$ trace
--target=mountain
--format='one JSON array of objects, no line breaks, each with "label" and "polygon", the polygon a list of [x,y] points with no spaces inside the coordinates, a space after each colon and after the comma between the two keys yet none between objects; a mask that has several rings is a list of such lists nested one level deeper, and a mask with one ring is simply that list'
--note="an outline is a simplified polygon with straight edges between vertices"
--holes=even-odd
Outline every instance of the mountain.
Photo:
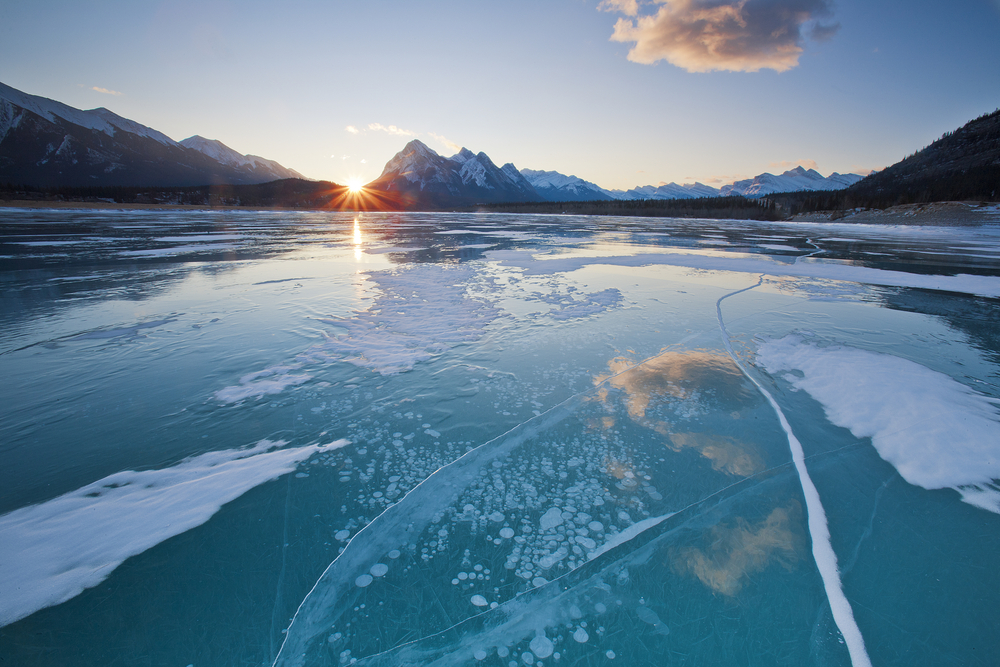
[{"label": "mountain", "polygon": [[575,176],[566,176],[554,171],[537,171],[525,169],[520,171],[546,201],[649,200],[695,199],[699,198],[740,195],[751,199],[778,192],[788,192],[844,189],[862,179],[859,175],[834,173],[825,178],[814,170],[798,167],[779,175],[764,173],[754,178],[735,182],[718,189],[698,182],[685,184],[665,183],[635,187],[626,191],[605,189]]},{"label": "mountain", "polygon": [[369,190],[384,192],[387,200],[401,208],[442,208],[511,201],[542,201],[541,197],[514,165],[509,163],[499,169],[484,152],[476,154],[465,148],[450,158],[443,157],[418,140],[412,140],[386,164],[380,177],[365,186]]},{"label": "mountain", "polygon": [[251,156],[242,156],[220,143],[194,137],[179,143],[156,130],[120,116],[104,108],[81,110],[50,99],[25,93],[0,83],[0,182],[37,186],[169,186],[259,183],[301,175],[274,162]]},{"label": "mountain", "polygon": [[719,191],[715,188],[697,182],[692,184],[679,185],[675,183],[662,183],[658,186],[647,185],[631,189],[620,194],[617,198],[625,200],[650,199],[666,200],[671,199],[690,199],[719,196]]},{"label": "mountain", "polygon": [[813,169],[807,170],[800,166],[776,176],[767,172],[750,179],[737,181],[720,189],[720,196],[741,195],[750,198],[754,198],[776,193],[807,191],[827,191],[843,189],[861,180],[862,176],[855,174],[840,174],[835,172],[826,178]]},{"label": "mountain", "polygon": [[946,133],[938,140],[882,171],[871,174],[850,188],[847,192],[867,206],[877,206],[936,201],[986,199],[996,200],[1000,192],[1000,109],[974,119],[955,131]]},{"label": "mountain", "polygon": [[181,146],[198,151],[212,158],[222,164],[244,172],[253,179],[246,182],[255,183],[292,178],[308,180],[305,176],[294,170],[285,167],[274,161],[250,154],[243,155],[225,145],[221,141],[208,139],[195,135],[179,142]]},{"label": "mountain", "polygon": [[616,194],[575,176],[567,176],[554,171],[545,171],[526,169],[521,169],[520,172],[542,198],[548,201],[582,201],[611,200],[619,198]]}]

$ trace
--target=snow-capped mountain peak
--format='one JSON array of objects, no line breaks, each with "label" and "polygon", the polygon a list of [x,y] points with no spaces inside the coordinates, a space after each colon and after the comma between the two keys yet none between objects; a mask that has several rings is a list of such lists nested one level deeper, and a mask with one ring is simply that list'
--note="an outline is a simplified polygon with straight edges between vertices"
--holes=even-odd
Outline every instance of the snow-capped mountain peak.
[{"label": "snow-capped mountain peak", "polygon": [[219,141],[205,138],[199,135],[195,135],[179,142],[181,146],[198,151],[222,164],[263,177],[269,175],[273,176],[273,180],[292,178],[306,179],[300,173],[284,167],[277,162],[249,154],[243,155]]},{"label": "snow-capped mountain peak", "polygon": [[766,172],[751,179],[744,179],[722,187],[720,192],[722,196],[739,195],[752,198],[780,192],[834,190],[842,189],[860,180],[861,176],[854,174],[841,175],[835,172],[829,177],[824,177],[814,169],[808,169],[798,166],[777,176]]},{"label": "snow-capped mountain peak", "polygon": [[381,176],[367,186],[373,189],[405,194],[407,198],[421,201],[430,206],[466,205],[470,203],[506,201],[538,201],[540,197],[513,165],[506,165],[501,169],[483,152],[476,154],[464,147],[449,159],[441,156],[418,140],[411,140],[403,149],[387,162]]},{"label": "snow-capped mountain peak", "polygon": [[259,157],[239,154],[222,144],[196,136],[179,143],[158,131],[103,108],[80,110],[50,99],[25,93],[0,82],[0,180],[35,185],[150,185],[157,186],[258,183],[289,178],[303,178],[301,174]]},{"label": "snow-capped mountain peak", "polygon": [[550,201],[574,201],[607,200],[618,198],[615,194],[592,183],[574,176],[567,176],[555,171],[548,171],[524,169],[520,172],[541,196]]},{"label": "snow-capped mountain peak", "polygon": [[475,154],[467,148],[463,147],[459,152],[447,159],[456,162],[463,163],[475,157]]}]

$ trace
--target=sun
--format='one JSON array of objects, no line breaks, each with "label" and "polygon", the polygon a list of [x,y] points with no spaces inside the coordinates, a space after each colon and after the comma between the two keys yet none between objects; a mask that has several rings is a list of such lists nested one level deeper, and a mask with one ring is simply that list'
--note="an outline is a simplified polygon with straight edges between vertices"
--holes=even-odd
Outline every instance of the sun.
[{"label": "sun", "polygon": [[346,184],[348,188],[351,193],[358,193],[362,191],[363,187],[363,183],[358,179],[349,179]]}]

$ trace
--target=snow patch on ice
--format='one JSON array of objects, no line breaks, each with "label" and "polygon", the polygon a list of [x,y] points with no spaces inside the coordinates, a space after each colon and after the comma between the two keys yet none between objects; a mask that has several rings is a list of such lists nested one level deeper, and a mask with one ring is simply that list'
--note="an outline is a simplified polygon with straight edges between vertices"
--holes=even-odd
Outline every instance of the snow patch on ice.
[{"label": "snow patch on ice", "polygon": [[266,395],[279,393],[291,386],[302,384],[313,378],[310,374],[298,373],[289,373],[288,371],[298,369],[297,364],[288,366],[276,366],[252,373],[247,374],[240,378],[240,384],[224,388],[215,392],[216,399],[226,403],[234,403],[250,398],[258,398]]},{"label": "snow patch on ice", "polygon": [[[770,374],[781,375],[795,387],[807,392],[822,405],[830,422],[848,429],[858,438],[869,438],[881,457],[893,465],[907,482],[928,489],[953,488],[959,491],[966,502],[1000,514],[1000,414],[991,400],[948,376],[906,359],[845,346],[822,347],[795,334],[761,344],[756,359]],[[792,370],[801,371],[802,377],[785,373]]]},{"label": "snow patch on ice", "polygon": [[465,285],[476,276],[470,268],[425,264],[395,271],[374,271],[367,276],[381,292],[368,309],[347,318],[330,318],[323,321],[347,331],[341,335],[329,335],[326,341],[310,349],[304,356],[316,361],[342,361],[373,370],[383,375],[392,375],[411,370],[417,363],[428,360],[462,343],[478,341],[483,335],[485,327],[502,314],[492,304],[470,297]]},{"label": "snow patch on ice", "polygon": [[665,252],[623,256],[579,257],[550,256],[518,250],[486,251],[487,258],[505,265],[525,269],[525,275],[546,275],[573,271],[591,265],[604,265],[634,267],[657,265],[665,265],[707,270],[740,272],[778,276],[788,276],[850,281],[882,286],[909,287],[946,291],[992,297],[1000,297],[1000,276],[959,274],[955,275],[927,275],[885,270],[848,264],[807,261],[785,264],[761,258],[709,255],[690,252]]},{"label": "snow patch on ice", "polygon": [[286,442],[263,440],[251,448],[207,452],[167,468],[142,471],[122,471],[54,499],[0,515],[0,626],[5,626],[46,607],[57,605],[102,582],[121,562],[179,534],[205,523],[224,505],[257,486],[292,471],[314,453],[332,450],[348,444],[344,439],[329,444],[280,449]]}]

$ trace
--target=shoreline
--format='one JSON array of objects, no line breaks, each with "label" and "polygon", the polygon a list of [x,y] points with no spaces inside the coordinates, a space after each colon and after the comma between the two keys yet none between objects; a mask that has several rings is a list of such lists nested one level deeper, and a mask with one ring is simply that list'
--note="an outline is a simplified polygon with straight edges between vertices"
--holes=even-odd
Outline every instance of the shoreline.
[{"label": "shoreline", "polygon": [[[805,222],[921,226],[969,226],[1000,225],[1000,203],[948,201],[894,206],[886,209],[860,209],[824,211],[797,214],[784,220],[759,222]],[[149,203],[85,202],[28,200],[0,200],[0,208],[75,210],[154,210],[177,211],[324,212],[329,209],[280,207]],[[424,211],[398,211],[402,213],[418,213]],[[362,212],[339,209],[335,212]]]}]

